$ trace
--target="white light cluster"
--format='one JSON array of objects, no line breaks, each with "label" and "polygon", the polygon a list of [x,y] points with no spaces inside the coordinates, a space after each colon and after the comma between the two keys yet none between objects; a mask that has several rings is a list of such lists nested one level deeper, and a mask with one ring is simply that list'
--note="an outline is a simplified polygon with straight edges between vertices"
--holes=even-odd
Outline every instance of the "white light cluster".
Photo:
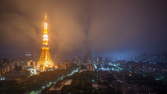
[{"label": "white light cluster", "polygon": [[46,41],[48,41],[48,35],[46,34],[43,35],[43,40]]},{"label": "white light cluster", "polygon": [[29,68],[28,71],[30,72],[30,76],[35,75],[37,74],[37,70],[34,68]]}]

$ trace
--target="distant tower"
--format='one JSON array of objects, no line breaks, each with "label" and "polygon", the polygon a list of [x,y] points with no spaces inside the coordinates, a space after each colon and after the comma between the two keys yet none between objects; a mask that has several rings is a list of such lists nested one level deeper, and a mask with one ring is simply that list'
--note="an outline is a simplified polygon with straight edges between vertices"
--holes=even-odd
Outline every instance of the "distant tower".
[{"label": "distant tower", "polygon": [[86,0],[85,3],[86,1],[85,6],[85,14],[86,14],[88,15],[83,17],[85,17],[85,39],[84,44],[85,44],[84,59],[84,63],[89,63],[90,58],[91,60],[92,54],[91,48],[90,41],[91,43],[90,36],[91,22],[91,14],[92,10],[91,6],[92,8],[92,4],[91,0]]},{"label": "distant tower", "polygon": [[42,42],[41,53],[39,59],[37,63],[37,69],[41,71],[45,71],[49,69],[53,69],[58,67],[57,66],[56,67],[51,57],[50,50],[49,46],[48,45],[49,38],[48,33],[48,28],[47,15],[45,14],[44,20],[42,26],[43,24],[42,37]]}]

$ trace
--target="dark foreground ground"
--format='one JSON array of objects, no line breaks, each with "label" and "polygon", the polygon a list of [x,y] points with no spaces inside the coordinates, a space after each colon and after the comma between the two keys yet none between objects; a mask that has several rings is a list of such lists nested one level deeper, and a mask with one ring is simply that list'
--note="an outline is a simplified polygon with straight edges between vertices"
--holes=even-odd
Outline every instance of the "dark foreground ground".
[{"label": "dark foreground ground", "polygon": [[153,77],[153,74],[141,74],[125,72],[126,71],[120,72],[116,72],[102,71],[96,72],[84,71],[86,72],[81,72],[74,75],[65,79],[66,80],[61,81],[57,84],[43,91],[42,94],[167,94],[167,79],[167,75],[163,77],[166,77],[162,80],[156,79]]}]

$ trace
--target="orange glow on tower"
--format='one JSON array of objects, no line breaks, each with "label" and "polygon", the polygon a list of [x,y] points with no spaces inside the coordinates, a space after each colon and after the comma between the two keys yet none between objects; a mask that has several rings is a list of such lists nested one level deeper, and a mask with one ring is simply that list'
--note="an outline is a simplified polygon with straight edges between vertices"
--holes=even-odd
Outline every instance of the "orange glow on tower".
[{"label": "orange glow on tower", "polygon": [[43,26],[42,35],[42,44],[40,57],[37,63],[37,69],[41,71],[45,71],[50,69],[54,69],[58,67],[54,64],[54,63],[51,57],[49,45],[48,47],[49,38],[48,33],[48,28],[47,15],[45,15],[44,20],[42,26]]}]

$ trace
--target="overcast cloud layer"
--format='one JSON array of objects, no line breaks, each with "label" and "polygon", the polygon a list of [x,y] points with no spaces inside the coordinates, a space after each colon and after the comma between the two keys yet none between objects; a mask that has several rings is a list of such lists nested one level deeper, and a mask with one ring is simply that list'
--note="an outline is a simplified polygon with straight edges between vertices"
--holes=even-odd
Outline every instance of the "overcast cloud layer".
[{"label": "overcast cloud layer", "polygon": [[[167,8],[165,0],[153,0],[149,1],[145,0],[0,0],[0,55],[2,56],[6,55],[8,56],[17,55],[15,56],[23,55],[24,52],[31,52],[34,54],[39,54],[40,45],[41,27],[42,18],[45,12],[47,12],[49,19],[49,25],[50,45],[52,49],[53,54],[62,56],[67,55],[73,55],[71,56],[79,55],[83,55],[87,50],[87,44],[90,44],[88,48],[90,48],[92,53],[100,55],[107,53],[111,53],[114,51],[130,51],[132,50],[136,52],[162,52],[167,51],[167,36],[167,15],[166,10]],[[89,43],[84,42],[88,40]]]}]

